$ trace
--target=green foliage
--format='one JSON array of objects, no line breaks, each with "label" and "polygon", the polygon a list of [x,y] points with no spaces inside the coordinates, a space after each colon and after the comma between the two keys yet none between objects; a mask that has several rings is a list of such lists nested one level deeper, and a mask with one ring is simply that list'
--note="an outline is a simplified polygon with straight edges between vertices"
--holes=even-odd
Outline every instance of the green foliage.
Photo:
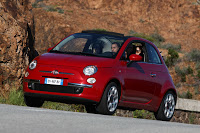
[{"label": "green foliage", "polygon": [[197,77],[200,78],[200,70],[198,70],[197,73]]},{"label": "green foliage", "polygon": [[[12,89],[14,90],[10,91],[8,98],[4,98],[3,96],[0,96],[0,103],[5,104],[17,105],[21,106],[25,106],[24,97],[22,87],[18,90]],[[86,112],[85,109],[86,108],[82,105],[76,105],[74,104],[70,105],[62,103],[50,102],[46,101],[42,107],[45,108],[51,109],[62,110],[68,111],[81,112]]]},{"label": "green foliage", "polygon": [[161,48],[166,49],[173,49],[179,52],[180,50],[181,52],[181,45],[179,43],[178,45],[167,43],[169,44],[165,44],[161,45]]},{"label": "green foliage", "polygon": [[101,31],[108,31],[105,29],[94,29],[92,30]]},{"label": "green foliage", "polygon": [[64,10],[63,9],[59,9],[58,12],[59,13],[63,14],[64,12]]},{"label": "green foliage", "polygon": [[139,22],[144,23],[145,21],[141,18],[140,20],[139,18]]},{"label": "green foliage", "polygon": [[197,62],[196,65],[196,70],[200,70],[200,62]]},{"label": "green foliage", "polygon": [[156,32],[150,35],[150,36],[156,40],[156,41],[160,42],[164,42],[165,40],[161,35]]},{"label": "green foliage", "polygon": [[180,94],[179,92],[178,95],[179,98],[192,99],[193,96],[191,92],[189,90],[186,92],[184,92]]},{"label": "green foliage", "polygon": [[39,4],[38,6],[39,2],[41,2],[44,0],[36,0],[32,5],[33,8],[39,8],[40,6]]},{"label": "green foliage", "polygon": [[181,77],[181,82],[186,82],[186,75],[191,74],[193,74],[193,70],[189,65],[188,67],[184,67],[183,69],[178,68],[180,67],[175,67],[175,71],[177,74],[177,75]]},{"label": "green foliage", "polygon": [[155,119],[155,118],[152,112],[151,112],[144,110],[135,110],[133,113],[133,117],[136,118],[149,119]]},{"label": "green foliage", "polygon": [[51,12],[56,12],[57,10],[55,6],[47,6],[47,7],[46,11]]},{"label": "green foliage", "polygon": [[195,95],[199,95],[200,94],[199,87],[200,86],[195,86]]},{"label": "green foliage", "polygon": [[[165,41],[165,39],[160,35],[156,32],[150,35],[147,35],[143,33],[138,33],[132,30],[130,30],[128,34],[131,36],[142,38],[143,38],[152,42],[158,47],[159,47],[160,43]],[[143,23],[144,20],[140,19],[142,20],[138,20]]]},{"label": "green foliage", "polygon": [[186,58],[190,61],[195,61],[193,62],[199,63],[200,61],[200,51],[196,49],[193,49],[192,51],[187,54],[186,53]]},{"label": "green foliage", "polygon": [[33,8],[37,8],[38,7],[37,2],[34,2],[32,5]]},{"label": "green foliage", "polygon": [[179,57],[178,52],[177,52],[173,49],[169,48],[168,51],[168,55],[166,60],[165,61],[166,65],[169,67],[173,66],[178,59]]},{"label": "green foliage", "polygon": [[196,116],[194,113],[189,113],[189,122],[190,124],[194,124],[194,123]]},{"label": "green foliage", "polygon": [[189,65],[186,70],[186,74],[193,74],[193,70]]},{"label": "green foliage", "polygon": [[186,73],[178,67],[175,67],[175,71],[177,74],[177,75],[181,77],[181,82],[186,82]]},{"label": "green foliage", "polygon": [[14,89],[10,91],[8,98],[4,98],[2,95],[0,98],[0,103],[7,104],[17,105],[21,106],[25,106],[23,95],[22,87],[18,90],[16,90]]}]

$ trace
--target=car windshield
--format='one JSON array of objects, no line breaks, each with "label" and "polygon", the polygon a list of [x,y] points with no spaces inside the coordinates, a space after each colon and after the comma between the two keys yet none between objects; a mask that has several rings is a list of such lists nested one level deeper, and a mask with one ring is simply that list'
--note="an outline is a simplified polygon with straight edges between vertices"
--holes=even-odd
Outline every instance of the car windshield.
[{"label": "car windshield", "polygon": [[[125,38],[123,37],[114,36],[101,34],[94,34],[80,33],[76,33],[66,38],[62,41],[55,47],[49,52],[54,53],[71,54],[76,55],[93,56],[111,58],[115,58],[118,52],[123,44],[125,40]],[[118,48],[114,51],[112,47],[111,49],[112,45]]]}]

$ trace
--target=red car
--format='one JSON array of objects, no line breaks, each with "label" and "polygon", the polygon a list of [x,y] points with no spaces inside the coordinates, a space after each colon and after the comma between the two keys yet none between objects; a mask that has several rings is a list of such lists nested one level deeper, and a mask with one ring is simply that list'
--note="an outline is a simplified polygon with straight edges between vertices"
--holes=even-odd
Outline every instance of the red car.
[{"label": "red car", "polygon": [[43,54],[35,58],[30,64],[25,74],[23,87],[26,106],[39,107],[43,105],[44,101],[54,101],[68,103],[79,103],[85,105],[87,112],[105,114],[110,115],[114,114],[117,108],[130,109],[143,109],[155,112],[156,119],[161,120],[170,120],[173,116],[177,98],[176,90],[171,77],[159,51],[153,43],[147,40],[141,38],[126,36],[118,33],[101,31],[94,31],[90,30],[70,35],[53,47],[48,49],[48,53]]}]

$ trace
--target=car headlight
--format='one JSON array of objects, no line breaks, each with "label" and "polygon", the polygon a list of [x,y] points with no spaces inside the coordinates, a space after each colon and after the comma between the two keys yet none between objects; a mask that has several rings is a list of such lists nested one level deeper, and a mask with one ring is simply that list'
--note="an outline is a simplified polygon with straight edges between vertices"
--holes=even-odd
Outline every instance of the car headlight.
[{"label": "car headlight", "polygon": [[95,66],[88,66],[83,69],[83,73],[88,76],[95,74],[97,71],[97,67]]},{"label": "car headlight", "polygon": [[29,69],[33,70],[34,69],[35,69],[37,65],[37,61],[35,60],[31,62],[29,66]]}]

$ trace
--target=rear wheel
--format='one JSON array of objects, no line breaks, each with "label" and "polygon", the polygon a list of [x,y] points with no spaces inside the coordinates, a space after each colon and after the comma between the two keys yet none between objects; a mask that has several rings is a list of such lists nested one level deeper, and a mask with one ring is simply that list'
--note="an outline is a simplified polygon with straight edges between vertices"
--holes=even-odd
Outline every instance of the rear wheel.
[{"label": "rear wheel", "polygon": [[168,121],[171,120],[171,119],[173,116],[175,108],[176,102],[176,97],[173,92],[169,91],[171,92],[166,93],[166,95],[164,97],[158,110],[155,114],[155,118],[158,120]]},{"label": "rear wheel", "polygon": [[114,114],[117,108],[119,100],[119,89],[116,83],[112,82],[108,84],[105,90],[101,100],[99,104],[96,109],[98,113],[104,114],[106,115],[110,115]]},{"label": "rear wheel", "polygon": [[24,96],[24,100],[26,105],[30,107],[41,107],[43,104],[44,102],[45,101],[34,97],[26,96]]}]

